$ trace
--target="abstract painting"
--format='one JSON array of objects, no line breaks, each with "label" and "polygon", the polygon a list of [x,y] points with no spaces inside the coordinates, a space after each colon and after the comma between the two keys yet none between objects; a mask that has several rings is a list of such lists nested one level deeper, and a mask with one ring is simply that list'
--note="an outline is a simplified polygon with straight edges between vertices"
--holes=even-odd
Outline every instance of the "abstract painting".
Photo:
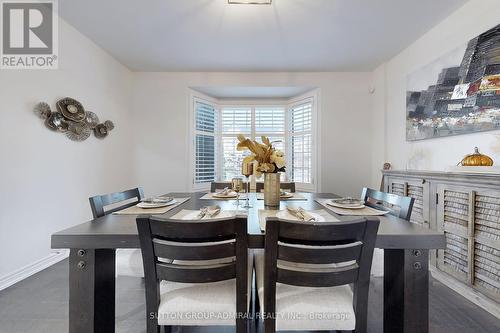
[{"label": "abstract painting", "polygon": [[500,130],[500,24],[471,40],[466,44],[456,49],[409,75],[407,79],[406,114],[406,135],[407,141],[411,141],[494,130]]}]

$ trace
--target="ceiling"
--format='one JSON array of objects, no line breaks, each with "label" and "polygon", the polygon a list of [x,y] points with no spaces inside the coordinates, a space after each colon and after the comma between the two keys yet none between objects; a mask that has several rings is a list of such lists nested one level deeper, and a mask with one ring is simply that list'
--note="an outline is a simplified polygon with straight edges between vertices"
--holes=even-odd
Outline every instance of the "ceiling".
[{"label": "ceiling", "polygon": [[298,86],[294,87],[288,86],[290,87],[266,87],[258,86],[260,87],[242,86],[207,86],[205,87],[191,87],[192,89],[215,98],[222,99],[279,99],[283,98],[284,99],[295,97],[305,93],[314,89],[314,87],[302,87]]},{"label": "ceiling", "polygon": [[467,1],[466,0],[273,0],[272,5],[229,5],[226,0],[150,0],[146,1],[130,0],[65,0],[59,2],[60,16],[111,54],[130,69],[138,71],[365,71],[372,70],[399,52]]}]

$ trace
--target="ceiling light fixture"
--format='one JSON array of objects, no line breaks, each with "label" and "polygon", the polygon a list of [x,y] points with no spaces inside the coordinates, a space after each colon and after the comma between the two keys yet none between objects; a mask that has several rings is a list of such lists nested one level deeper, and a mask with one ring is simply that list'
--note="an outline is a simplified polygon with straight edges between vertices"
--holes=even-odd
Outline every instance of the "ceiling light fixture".
[{"label": "ceiling light fixture", "polygon": [[228,0],[228,3],[231,4],[249,4],[266,5],[270,5],[272,4],[272,0]]}]

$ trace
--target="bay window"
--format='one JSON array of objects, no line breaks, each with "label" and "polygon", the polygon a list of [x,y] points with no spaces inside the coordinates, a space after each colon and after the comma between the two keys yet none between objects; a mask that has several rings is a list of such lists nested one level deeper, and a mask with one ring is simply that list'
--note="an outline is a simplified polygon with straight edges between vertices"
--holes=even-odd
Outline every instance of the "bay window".
[{"label": "bay window", "polygon": [[213,181],[228,181],[235,177],[241,177],[241,164],[244,157],[251,153],[247,151],[237,151],[236,146],[238,142],[237,135],[241,134],[256,141],[261,142],[261,136],[268,136],[276,148],[283,151],[287,158],[286,173],[282,173],[282,181],[291,181],[296,182],[297,188],[303,190],[315,190],[315,184],[315,152],[314,147],[315,137],[313,128],[314,120],[314,98],[310,97],[294,103],[287,104],[283,103],[270,105],[267,101],[261,104],[256,103],[249,105],[234,103],[229,104],[221,103],[209,103],[205,101],[196,100],[194,104],[195,122],[195,161],[193,182],[196,188],[201,188]]}]

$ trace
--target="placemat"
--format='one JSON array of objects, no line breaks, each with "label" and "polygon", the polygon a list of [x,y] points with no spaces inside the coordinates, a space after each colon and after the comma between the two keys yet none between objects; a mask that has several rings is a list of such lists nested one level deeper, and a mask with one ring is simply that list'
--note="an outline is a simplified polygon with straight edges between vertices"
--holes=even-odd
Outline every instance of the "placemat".
[{"label": "placemat", "polygon": [[[280,198],[280,201],[286,201],[303,200],[308,200],[302,194],[298,193],[293,193],[293,197],[287,198]],[[257,200],[264,200],[264,193],[260,192],[261,193],[256,193],[256,196]]]},{"label": "placemat", "polygon": [[337,214],[341,215],[356,216],[382,216],[390,212],[379,210],[366,206],[360,209],[346,209],[332,206],[326,203],[331,199],[319,198],[314,200],[329,210],[331,210]]},{"label": "placemat", "polygon": [[[259,217],[259,224],[261,231],[265,231],[266,223],[266,218],[269,217],[274,217],[281,210],[273,210],[259,209],[258,213]],[[313,212],[323,217],[324,217],[327,222],[336,222],[340,221],[340,220],[323,209],[318,209],[320,210],[312,210],[308,212]],[[303,223],[307,223],[309,222],[305,222]]]},{"label": "placemat", "polygon": [[140,208],[136,206],[129,207],[125,209],[115,212],[112,214],[125,215],[139,215],[143,214],[154,215],[160,215],[165,213],[171,210],[185,202],[189,200],[191,198],[173,198],[178,202],[174,204],[169,206],[158,208],[147,208],[149,209]]},{"label": "placemat", "polygon": [[[223,212],[224,214],[223,218],[227,218],[229,216],[243,215],[244,213],[246,216],[246,211],[236,210],[222,210],[220,214],[214,217],[213,218],[213,219],[217,219]],[[199,210],[191,210],[183,209],[177,213],[170,218],[173,219],[184,220],[186,216],[194,212],[199,212]],[[188,220],[194,221],[193,219],[185,219]],[[206,219],[202,219],[205,220],[209,220],[208,218]]]},{"label": "placemat", "polygon": [[[216,193],[210,192],[202,196],[200,199],[211,200],[237,200],[237,197],[225,198],[214,197],[214,196],[212,195]],[[245,200],[246,198],[246,193],[240,193],[239,198],[241,200]]]}]

